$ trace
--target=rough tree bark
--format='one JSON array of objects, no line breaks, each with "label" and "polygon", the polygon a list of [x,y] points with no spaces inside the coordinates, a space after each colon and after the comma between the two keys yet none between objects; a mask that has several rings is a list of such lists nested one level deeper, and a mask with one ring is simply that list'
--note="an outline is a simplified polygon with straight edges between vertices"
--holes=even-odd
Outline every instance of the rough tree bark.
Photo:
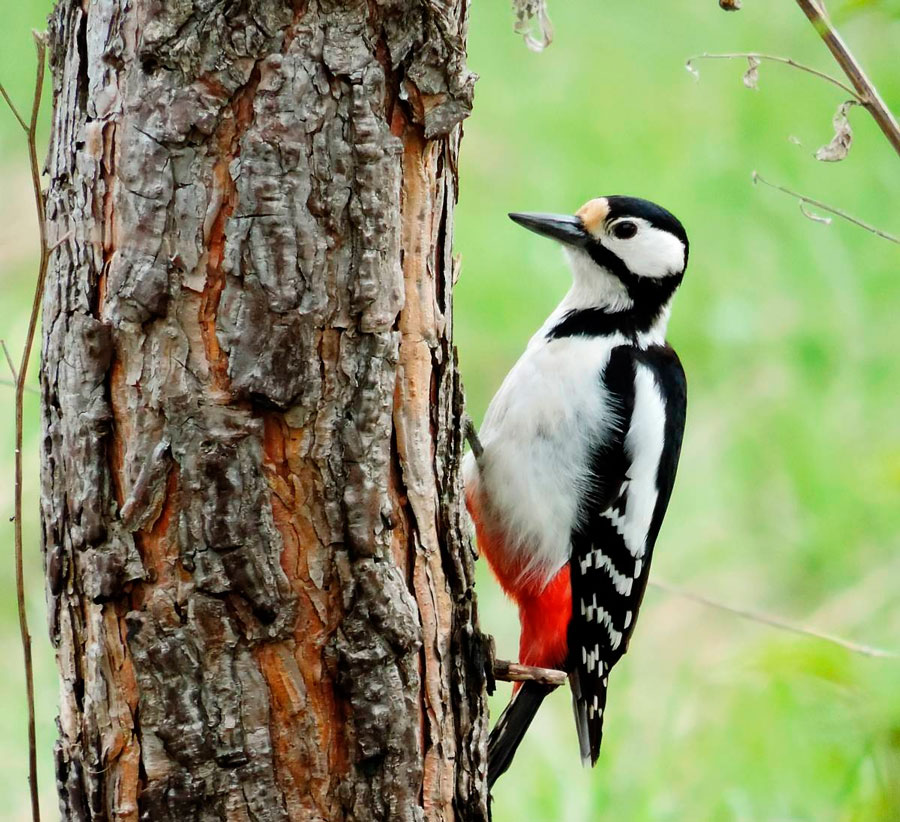
[{"label": "rough tree bark", "polygon": [[485,651],[474,613],[472,548],[463,526],[459,480],[461,394],[451,334],[452,228],[460,123],[471,108],[474,79],[465,66],[466,0],[60,0],[51,20],[55,107],[48,165],[50,239],[73,233],[54,256],[44,305],[42,507],[50,620],[61,676],[57,780],[64,820],[477,820],[485,818]]}]

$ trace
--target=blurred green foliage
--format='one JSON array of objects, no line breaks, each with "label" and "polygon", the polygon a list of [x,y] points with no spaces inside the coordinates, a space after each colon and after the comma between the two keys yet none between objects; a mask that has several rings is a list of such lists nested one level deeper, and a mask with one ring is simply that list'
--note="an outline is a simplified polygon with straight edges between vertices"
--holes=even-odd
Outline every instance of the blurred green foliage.
[{"label": "blurred green foliage", "polygon": [[[556,40],[544,54],[532,54],[511,34],[504,3],[473,3],[469,63],[481,75],[463,146],[456,244],[464,259],[456,297],[456,330],[471,411],[477,420],[511,364],[569,283],[560,250],[507,221],[507,210],[572,211],[591,196],[618,193],[646,196],[673,210],[686,225],[692,244],[689,271],[675,305],[669,334],[689,375],[689,414],[681,471],[654,561],[654,573],[734,604],[755,606],[839,633],[896,648],[900,625],[900,414],[900,249],[837,220],[830,227],[806,220],[791,199],[750,182],[751,171],[844,208],[896,234],[900,228],[900,161],[862,110],[852,112],[856,143],[843,164],[820,164],[810,155],[831,138],[830,121],[841,92],[814,78],[772,64],[761,65],[759,92],[743,88],[743,62],[698,61],[699,82],[682,68],[687,57],[705,52],[759,51],[786,56],[837,73],[824,47],[794,3],[745,2],[742,12],[727,15],[710,3],[550,2]],[[604,748],[594,772],[580,768],[567,694],[558,692],[543,710],[512,768],[495,789],[495,819],[674,821],[857,822],[900,818],[900,662],[862,658],[812,640],[785,635],[650,589],[629,654],[612,675]],[[844,34],[894,110],[900,109],[896,3],[850,8],[828,3],[844,22]],[[505,657],[516,655],[516,615],[483,569],[479,589],[482,619]],[[509,695],[505,687],[492,704],[496,714]]]},{"label": "blurred green foliage", "polygon": [[[900,227],[900,161],[862,109],[850,112],[857,140],[846,162],[819,164],[810,155],[831,137],[830,118],[842,98],[834,87],[781,66],[762,65],[758,92],[742,87],[742,63],[699,62],[699,82],[683,69],[686,58],[703,52],[760,51],[782,55],[837,73],[821,43],[794,3],[746,0],[742,12],[726,14],[713,2],[643,3],[549,0],[556,40],[542,55],[530,52],[512,31],[513,14],[504,1],[476,0],[471,9],[469,65],[481,75],[463,141],[455,244],[464,261],[455,301],[456,330],[471,411],[476,420],[528,339],[565,290],[569,279],[559,249],[506,220],[509,210],[572,211],[590,197],[617,192],[645,196],[673,210],[687,227],[692,243],[689,271],[675,307],[669,335],[687,370],[690,389],[688,425],[680,474],[654,564],[655,574],[734,604],[754,606],[860,640],[900,649],[900,250],[839,220],[828,226],[806,220],[790,198],[750,183],[751,171],[836,205],[897,235]],[[580,768],[567,695],[560,690],[547,702],[512,768],[495,788],[495,820],[628,820],[632,822],[883,822],[900,818],[900,662],[859,657],[815,640],[786,635],[650,589],[629,654],[612,676],[604,750],[593,772]],[[0,203],[0,334],[17,351],[25,329],[34,251],[24,150],[11,115],[0,114],[0,148],[5,197]],[[9,662],[0,686],[0,819],[25,819],[24,711],[13,587],[10,524],[0,574],[0,651]],[[896,1],[832,0],[828,6],[890,106],[900,112],[900,7]],[[55,818],[51,755],[56,705],[53,662],[47,642],[37,541],[37,468],[27,477],[30,610],[37,655],[42,792],[47,819]],[[30,0],[6,7],[0,49],[0,79],[26,110],[34,69],[29,27],[40,26],[50,3]],[[496,635],[501,654],[515,657],[516,615],[482,568],[479,589],[482,626]],[[12,470],[12,391],[0,384],[0,464],[9,478]],[[34,465],[39,427],[36,400],[29,396],[27,448]],[[2,522],[11,514],[12,486],[0,487]],[[509,693],[501,687],[492,704],[498,712]]]}]

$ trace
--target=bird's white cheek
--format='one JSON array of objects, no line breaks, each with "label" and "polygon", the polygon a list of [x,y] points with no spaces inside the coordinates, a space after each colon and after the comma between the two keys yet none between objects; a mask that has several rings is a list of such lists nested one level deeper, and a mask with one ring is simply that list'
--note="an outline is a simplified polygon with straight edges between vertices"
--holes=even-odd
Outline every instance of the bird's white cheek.
[{"label": "bird's white cheek", "polygon": [[654,278],[660,278],[679,273],[684,269],[684,247],[681,241],[672,234],[649,226],[644,226],[635,237],[627,240],[620,240],[612,238],[607,241],[610,249],[620,257],[631,272],[639,276]]}]

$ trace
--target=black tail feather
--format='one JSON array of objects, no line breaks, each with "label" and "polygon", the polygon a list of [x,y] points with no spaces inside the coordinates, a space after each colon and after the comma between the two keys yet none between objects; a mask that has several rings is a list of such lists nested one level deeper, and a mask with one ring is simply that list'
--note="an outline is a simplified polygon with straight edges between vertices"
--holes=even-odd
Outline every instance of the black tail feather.
[{"label": "black tail feather", "polygon": [[598,759],[602,740],[603,716],[606,705],[606,684],[601,680],[588,681],[593,688],[593,694],[584,692],[579,671],[577,669],[570,674],[570,683],[572,690],[572,702],[583,765],[595,766]]},{"label": "black tail feather", "polygon": [[518,747],[545,697],[553,690],[549,687],[532,681],[526,681],[504,710],[490,734],[488,745],[488,773],[487,782],[489,791],[497,779],[509,768]]}]

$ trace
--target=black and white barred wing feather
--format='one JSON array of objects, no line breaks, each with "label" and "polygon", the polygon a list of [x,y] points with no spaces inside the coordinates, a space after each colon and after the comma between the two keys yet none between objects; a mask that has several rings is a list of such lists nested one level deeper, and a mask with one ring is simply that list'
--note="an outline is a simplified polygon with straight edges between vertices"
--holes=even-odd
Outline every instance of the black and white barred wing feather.
[{"label": "black and white barred wing feather", "polygon": [[626,651],[647,582],[651,555],[671,493],[681,446],[686,404],[686,385],[683,371],[675,353],[668,347],[637,348],[626,346],[615,348],[602,377],[617,406],[621,424],[616,435],[592,456],[593,490],[585,496],[581,525],[572,537],[571,573],[573,610],[568,639],[573,702],[583,760],[595,763],[599,753],[609,671]]}]

